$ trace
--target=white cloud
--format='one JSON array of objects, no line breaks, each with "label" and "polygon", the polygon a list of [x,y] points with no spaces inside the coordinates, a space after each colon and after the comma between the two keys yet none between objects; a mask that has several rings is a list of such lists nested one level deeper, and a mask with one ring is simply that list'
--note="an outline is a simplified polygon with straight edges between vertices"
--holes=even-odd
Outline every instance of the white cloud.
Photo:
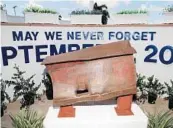
[{"label": "white cloud", "polygon": [[130,3],[130,0],[120,0],[122,1],[127,5],[131,4]]},{"label": "white cloud", "polygon": [[140,8],[142,10],[147,10],[147,5],[146,4],[142,4]]},{"label": "white cloud", "polygon": [[149,8],[150,11],[161,11],[165,8],[163,7],[162,7],[154,5],[150,5]]},{"label": "white cloud", "polygon": [[26,6],[27,5],[19,5],[19,8],[24,9]]},{"label": "white cloud", "polygon": [[155,11],[159,12],[163,10],[165,8],[163,7],[162,7],[150,4],[146,3],[147,4],[140,4],[142,5],[138,8],[142,10]]},{"label": "white cloud", "polygon": [[58,9],[62,12],[66,12],[64,13],[69,12],[70,12],[74,10],[76,10],[76,8],[60,8]]},{"label": "white cloud", "polygon": [[69,11],[73,9],[70,8],[60,8],[61,11]]},{"label": "white cloud", "polygon": [[42,7],[40,8],[44,7],[36,3],[36,0],[29,0],[28,4],[25,6],[29,7],[31,6]]}]

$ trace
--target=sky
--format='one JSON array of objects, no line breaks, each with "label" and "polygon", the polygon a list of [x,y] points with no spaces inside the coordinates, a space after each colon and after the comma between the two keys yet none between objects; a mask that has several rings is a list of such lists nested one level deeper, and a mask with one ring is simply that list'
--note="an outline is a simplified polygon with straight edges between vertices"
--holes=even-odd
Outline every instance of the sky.
[{"label": "sky", "polygon": [[[89,7],[89,2],[90,0],[51,0],[47,1],[43,0],[23,0],[17,1],[11,0],[0,0],[0,4],[6,4],[6,9],[8,14],[10,15],[14,15],[14,11],[13,6],[17,6],[16,9],[16,15],[20,16],[24,16],[23,11],[27,6],[32,5],[40,6],[40,7],[53,9],[60,13],[62,16],[62,17],[66,19],[69,18],[71,11],[75,10],[79,10],[83,9],[87,10]],[[147,0],[123,0],[92,0],[95,1],[99,4],[97,5],[106,4],[108,7],[108,11],[109,9],[110,14],[114,14],[119,11],[124,10],[143,9],[147,9],[149,13],[150,17],[150,21],[154,23],[158,22],[160,19],[161,21],[163,9],[169,5],[173,5],[173,0],[166,1],[150,0],[147,1]]]}]

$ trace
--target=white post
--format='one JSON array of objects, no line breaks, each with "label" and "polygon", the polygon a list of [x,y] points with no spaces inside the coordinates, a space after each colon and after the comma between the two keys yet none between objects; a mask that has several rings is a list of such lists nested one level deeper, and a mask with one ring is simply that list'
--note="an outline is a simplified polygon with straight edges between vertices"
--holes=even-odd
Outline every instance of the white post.
[{"label": "white post", "polygon": [[94,2],[93,0],[89,1],[89,10],[93,10]]},{"label": "white post", "polygon": [[0,22],[8,22],[7,19],[7,11],[5,10],[0,10],[1,16]]}]

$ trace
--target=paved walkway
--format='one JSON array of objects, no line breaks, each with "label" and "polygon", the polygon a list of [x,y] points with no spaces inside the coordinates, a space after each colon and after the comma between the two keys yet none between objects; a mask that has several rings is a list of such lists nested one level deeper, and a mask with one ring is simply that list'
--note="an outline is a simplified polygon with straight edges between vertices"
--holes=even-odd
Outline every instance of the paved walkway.
[{"label": "paved walkway", "polygon": [[[148,112],[153,113],[160,111],[167,111],[168,109],[168,101],[161,99],[157,99],[156,104],[148,104],[147,102],[144,104],[139,105],[144,112]],[[19,110],[20,106],[20,102],[18,101],[16,101],[16,102],[8,104],[8,106],[7,110],[5,114],[1,119],[1,124],[2,128],[12,128],[11,123],[11,119],[9,118],[9,114],[16,114],[20,109]],[[50,100],[46,100],[46,99],[44,96],[41,101],[36,101],[34,105],[31,106],[31,108],[37,111],[38,111],[39,114],[46,115],[47,112],[49,107],[52,106],[52,101]],[[109,101],[99,102],[90,102],[79,104],[76,105],[87,105],[104,104],[113,104],[116,102],[113,100],[107,100]]]}]

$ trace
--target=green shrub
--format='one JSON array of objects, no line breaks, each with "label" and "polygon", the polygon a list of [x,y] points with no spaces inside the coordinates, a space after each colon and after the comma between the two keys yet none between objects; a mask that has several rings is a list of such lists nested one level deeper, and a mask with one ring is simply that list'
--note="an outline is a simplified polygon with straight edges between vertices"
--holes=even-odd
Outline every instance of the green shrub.
[{"label": "green shrub", "polygon": [[11,100],[7,92],[6,93],[6,88],[10,86],[10,84],[9,84],[5,81],[2,79],[0,79],[0,83],[1,87],[0,85],[1,91],[1,103],[6,100],[8,100],[10,103]]},{"label": "green shrub", "polygon": [[147,78],[148,81],[146,83],[145,88],[146,86],[146,91],[149,93],[154,93],[152,94],[160,95],[160,96],[164,94],[165,94],[165,90],[164,92],[165,86],[163,84],[162,85],[156,77],[155,79],[153,74],[152,76]]},{"label": "green shrub", "polygon": [[145,90],[146,86],[146,81],[145,83],[146,77],[146,76],[139,74],[137,74],[137,80],[136,84],[137,88],[137,92],[141,93],[139,94],[141,95],[137,95],[136,99],[137,103],[145,103],[145,102],[147,99],[147,94]]},{"label": "green shrub", "polygon": [[7,81],[4,81],[1,77],[0,82],[1,87],[0,85],[1,91],[1,118],[4,114],[4,110],[8,109],[7,108],[7,101],[10,102],[11,102],[11,99],[6,90],[6,88],[10,86],[11,85],[5,82]]},{"label": "green shrub", "polygon": [[88,10],[74,10],[76,11],[72,11],[71,14],[72,15],[101,15],[103,13],[101,11],[93,10],[92,11]]},{"label": "green shrub", "polygon": [[28,107],[33,104],[35,99],[39,97],[38,96],[37,92],[41,85],[41,82],[40,84],[36,86],[34,81],[33,78],[36,75],[33,75],[27,78],[24,77],[25,71],[21,71],[19,67],[15,65],[14,68],[16,71],[16,73],[14,73],[11,79],[12,80],[6,80],[5,82],[9,84],[11,85],[9,86],[15,86],[13,87],[14,93],[13,98],[13,102],[17,100],[20,97],[22,97],[20,104],[21,102],[21,108]]},{"label": "green shrub", "polygon": [[44,116],[39,116],[37,112],[32,110],[27,109],[23,109],[16,115],[10,115],[10,117],[12,121],[12,126],[15,128],[43,128],[43,124]]},{"label": "green shrub", "polygon": [[54,14],[58,13],[54,10],[49,9],[45,8],[41,8],[36,6],[31,6],[26,8],[25,7],[24,12],[28,12],[41,13],[48,13]]},{"label": "green shrub", "polygon": [[171,111],[167,111],[165,112],[161,112],[154,114],[147,113],[149,114],[147,114],[149,122],[148,123],[148,128],[173,128],[173,113]]},{"label": "green shrub", "polygon": [[117,14],[147,14],[149,12],[145,10],[124,10],[116,13]]},{"label": "green shrub", "polygon": [[166,88],[167,86],[167,91],[166,92],[168,95],[168,97],[173,97],[173,80],[170,80],[171,84],[170,86],[169,84],[165,82]]},{"label": "green shrub", "polygon": [[48,100],[52,100],[53,98],[53,90],[52,81],[50,75],[47,73],[45,73],[43,77],[42,83],[45,85],[46,91],[45,90],[47,98]]},{"label": "green shrub", "polygon": [[161,96],[166,93],[168,94],[168,96],[172,98],[173,96],[173,83],[172,79],[171,82],[172,86],[165,82],[165,85],[161,83],[160,82],[157,78],[154,77],[154,75],[149,77],[139,74],[137,74],[137,82],[136,80],[137,92],[136,99],[137,103],[146,103],[144,102],[148,99],[148,95],[151,94],[153,94],[159,96]]}]

